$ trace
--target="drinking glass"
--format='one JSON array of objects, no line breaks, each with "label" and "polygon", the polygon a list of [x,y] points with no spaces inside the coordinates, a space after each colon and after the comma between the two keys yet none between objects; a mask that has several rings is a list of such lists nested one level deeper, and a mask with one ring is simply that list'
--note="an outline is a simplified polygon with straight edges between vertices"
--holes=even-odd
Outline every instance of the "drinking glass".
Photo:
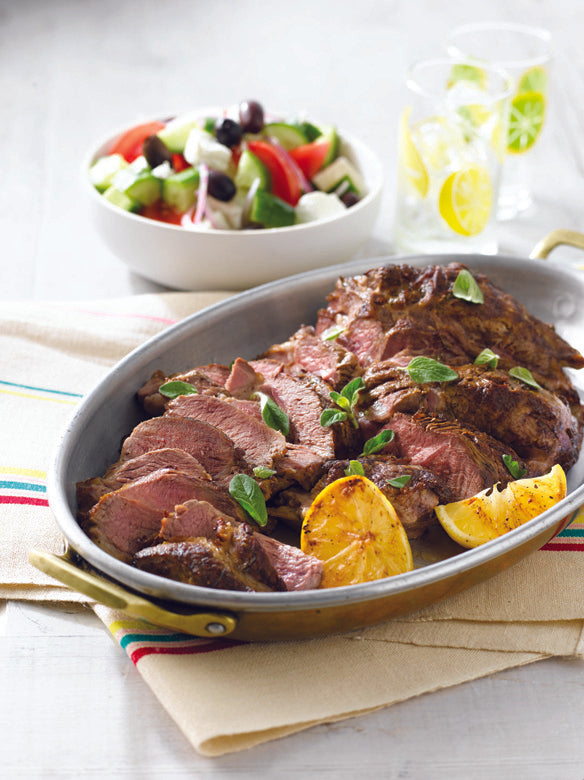
[{"label": "drinking glass", "polygon": [[503,69],[493,66],[482,66],[480,84],[475,81],[475,65],[466,61],[439,58],[416,62],[408,72],[406,82],[407,101],[400,118],[398,153],[398,173],[394,241],[397,248],[405,252],[445,252],[494,254],[497,250],[495,215],[504,145],[510,91],[509,78]]},{"label": "drinking glass", "polygon": [[512,82],[512,93],[509,110],[508,130],[498,207],[498,218],[503,220],[512,218],[529,208],[533,201],[530,180],[530,176],[541,148],[540,140],[547,112],[549,71],[551,55],[551,36],[547,30],[513,23],[475,23],[459,26],[453,30],[447,40],[446,48],[450,56],[458,58],[463,57],[474,61],[479,75],[484,64],[494,64],[505,69],[510,75]]}]

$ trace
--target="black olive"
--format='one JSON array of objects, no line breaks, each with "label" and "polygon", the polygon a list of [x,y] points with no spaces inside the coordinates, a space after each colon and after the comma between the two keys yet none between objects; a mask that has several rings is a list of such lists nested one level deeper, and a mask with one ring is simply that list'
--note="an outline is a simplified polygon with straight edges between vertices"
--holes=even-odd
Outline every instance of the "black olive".
[{"label": "black olive", "polygon": [[360,200],[358,196],[355,192],[351,191],[347,191],[341,198],[342,202],[344,203],[346,207],[350,207],[356,204]]},{"label": "black olive", "polygon": [[233,198],[236,192],[236,187],[232,179],[227,174],[217,171],[210,171],[209,173],[207,189],[209,194],[210,195],[220,201],[227,202]]},{"label": "black olive", "polygon": [[222,144],[230,148],[237,146],[240,142],[242,137],[242,129],[240,125],[232,119],[226,118],[221,118],[216,121],[214,130],[217,140]]},{"label": "black olive", "polygon": [[172,163],[172,153],[160,138],[156,135],[149,135],[144,141],[142,147],[143,154],[152,169],[165,162]]},{"label": "black olive", "polygon": [[259,133],[262,129],[264,125],[264,111],[261,104],[253,100],[240,102],[239,113],[240,124],[244,132]]}]

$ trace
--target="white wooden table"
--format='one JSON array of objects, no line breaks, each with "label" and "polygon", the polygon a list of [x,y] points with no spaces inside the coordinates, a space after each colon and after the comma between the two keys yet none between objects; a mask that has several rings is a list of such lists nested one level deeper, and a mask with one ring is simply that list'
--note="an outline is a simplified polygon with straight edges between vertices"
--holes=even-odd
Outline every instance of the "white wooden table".
[{"label": "white wooden table", "polygon": [[[522,21],[549,27],[556,43],[552,109],[544,152],[535,169],[537,208],[500,228],[500,253],[527,255],[541,237],[556,227],[584,230],[584,99],[584,5],[578,0],[474,0],[471,7],[424,0],[332,0],[287,2],[175,0],[86,0],[0,0],[0,193],[0,299],[82,299],[119,296],[161,289],[131,273],[105,248],[89,222],[79,183],[80,162],[89,144],[115,127],[139,118],[254,97],[271,106],[295,107],[333,122],[369,143],[384,157],[387,181],[382,213],[367,251],[373,256],[391,252],[395,173],[396,115],[405,66],[417,57],[440,53],[440,42],[454,24],[475,19]],[[366,717],[322,727],[240,754],[213,760],[198,757],[91,611],[55,609],[12,602],[0,605],[0,778],[83,777],[116,778],[338,777],[486,779],[527,778],[533,780],[584,779],[584,662],[562,659],[546,661],[416,699]],[[553,260],[577,260],[572,250],[559,250]]]}]

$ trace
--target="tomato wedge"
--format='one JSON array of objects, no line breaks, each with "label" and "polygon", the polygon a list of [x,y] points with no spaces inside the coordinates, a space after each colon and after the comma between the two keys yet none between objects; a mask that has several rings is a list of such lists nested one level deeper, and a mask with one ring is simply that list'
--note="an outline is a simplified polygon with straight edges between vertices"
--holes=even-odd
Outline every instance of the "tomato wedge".
[{"label": "tomato wedge", "polygon": [[180,172],[191,166],[190,165],[181,153],[172,153],[172,167],[175,172]]},{"label": "tomato wedge", "polygon": [[136,126],[122,134],[109,150],[108,154],[120,154],[127,162],[131,162],[142,154],[142,146],[145,139],[149,136],[155,134],[165,127],[165,123],[158,121],[154,121]]},{"label": "tomato wedge", "polygon": [[322,167],[325,159],[330,147],[330,141],[315,141],[310,143],[299,146],[289,150],[288,154],[296,163],[307,179],[311,179]]},{"label": "tomato wedge", "polygon": [[248,142],[247,147],[269,170],[272,180],[272,193],[291,205],[295,207],[302,194],[302,190],[298,176],[283,151],[267,142],[258,140]]}]

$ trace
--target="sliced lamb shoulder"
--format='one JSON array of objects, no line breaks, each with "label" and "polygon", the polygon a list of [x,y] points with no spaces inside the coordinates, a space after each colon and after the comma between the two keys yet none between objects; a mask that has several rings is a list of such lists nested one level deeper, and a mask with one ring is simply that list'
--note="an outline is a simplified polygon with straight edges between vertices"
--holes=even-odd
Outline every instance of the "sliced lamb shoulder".
[{"label": "sliced lamb shoulder", "polygon": [[216,531],[212,538],[201,537],[175,542],[167,542],[141,550],[134,557],[134,564],[139,568],[161,576],[195,585],[212,588],[246,591],[284,591],[286,587],[259,542],[259,537],[247,523],[232,524],[220,518],[216,525]]},{"label": "sliced lamb shoulder", "polygon": [[225,383],[230,373],[230,368],[217,364],[211,364],[198,367],[186,372],[166,376],[163,371],[157,370],[152,377],[137,391],[137,399],[149,416],[162,415],[168,403],[168,398],[159,392],[160,386],[170,381],[182,381],[192,385],[201,393],[215,395],[223,392]]},{"label": "sliced lamb shoulder", "polygon": [[[418,538],[432,525],[436,523],[434,508],[444,499],[448,500],[450,495],[443,487],[440,481],[433,472],[419,465],[402,462],[391,456],[381,455],[359,457],[365,476],[373,482],[386,496],[394,507],[410,539]],[[311,502],[320,491],[337,479],[344,477],[349,464],[349,460],[335,460],[325,465],[326,472],[316,485],[310,495]],[[390,485],[389,480],[408,476],[410,478],[402,488]]]},{"label": "sliced lamb shoulder", "polygon": [[[273,538],[259,533],[250,527],[254,536],[254,543],[257,543],[284,584],[286,590],[304,590],[318,587],[322,576],[322,563],[317,559],[302,552],[299,548],[284,544]],[[183,541],[190,538],[204,537],[215,544],[220,538],[226,523],[232,526],[238,522],[234,519],[223,516],[215,509],[204,502],[190,500],[183,505],[178,506],[162,521],[162,538],[167,541]]]},{"label": "sliced lamb shoulder", "polygon": [[[213,478],[220,478],[232,472],[239,463],[233,442],[220,430],[207,422],[183,416],[173,416],[165,415],[141,422],[125,440],[122,447],[120,461],[125,461],[156,449],[165,448],[181,449],[194,457]],[[198,396],[184,396],[192,398],[198,398]]]},{"label": "sliced lamb shoulder", "polygon": [[280,408],[288,415],[290,422],[289,441],[307,447],[325,458],[349,454],[356,445],[355,437],[359,438],[359,433],[352,428],[350,421],[340,422],[330,427],[324,427],[320,421],[323,410],[333,406],[330,396],[330,388],[316,377],[302,376],[294,376],[281,372],[263,384],[259,389],[271,397]]},{"label": "sliced lamb shoulder", "polygon": [[447,265],[418,268],[405,265],[392,265],[374,269],[360,276],[340,278],[328,299],[328,306],[319,312],[316,331],[319,335],[333,325],[345,328],[337,341],[357,355],[361,364],[367,366],[377,361],[396,357],[402,365],[406,355],[424,354],[452,364],[472,363],[485,346],[500,354],[500,368],[506,369],[518,365],[528,368],[541,383],[550,390],[564,396],[575,410],[574,414],[581,420],[582,412],[569,379],[562,370],[563,366],[575,368],[584,367],[584,357],[556,333],[553,328],[530,314],[523,305],[491,283],[483,274],[472,273],[484,296],[484,304],[471,305],[451,294],[459,272],[466,269],[460,262]]},{"label": "sliced lamb shoulder", "polygon": [[193,498],[210,503],[226,515],[245,520],[245,514],[225,489],[211,482],[168,469],[161,469],[101,497],[97,504],[90,511],[87,520],[83,525],[85,532],[103,549],[118,558],[128,561],[135,552],[153,542],[159,534],[163,515],[172,510],[175,506]]},{"label": "sliced lamb shoulder", "polygon": [[353,378],[362,372],[356,356],[334,341],[316,335],[314,327],[310,326],[302,326],[288,341],[271,346],[261,357],[282,363],[286,372],[291,374],[306,373],[313,374],[326,382],[329,386],[338,391]]},{"label": "sliced lamb shoulder", "polygon": [[86,480],[77,484],[77,501],[80,514],[85,515],[97,502],[101,496],[118,489],[127,483],[141,478],[153,472],[163,468],[168,468],[185,473],[203,480],[212,479],[200,462],[183,450],[171,448],[162,448],[144,453],[134,458],[115,463],[107,469],[103,477]]},{"label": "sliced lamb shoulder", "polygon": [[427,416],[419,412],[412,416],[398,413],[393,416],[390,426],[396,436],[382,451],[424,467],[435,474],[440,482],[442,497],[450,493],[449,501],[456,501],[470,497],[498,482],[505,486],[512,477],[502,461],[503,455],[509,455],[523,468],[524,463],[511,447],[502,444],[486,434],[448,419]]},{"label": "sliced lamb shoulder", "polygon": [[240,450],[245,461],[251,468],[259,466],[271,467],[274,458],[282,455],[286,448],[286,441],[283,435],[225,400],[209,396],[195,395],[181,396],[170,403],[165,417],[169,420],[187,418],[191,418],[213,427],[227,437]]},{"label": "sliced lamb shoulder", "polygon": [[576,462],[582,441],[582,433],[568,406],[557,396],[544,389],[535,389],[509,376],[508,372],[474,365],[457,366],[458,380],[446,383],[415,383],[407,372],[392,365],[391,360],[372,365],[364,374],[366,389],[360,396],[361,418],[365,430],[374,429],[375,424],[391,424],[391,418],[397,411],[413,414],[417,411],[449,418],[482,431],[510,446],[524,459],[529,462],[531,473],[545,473],[557,462],[566,470]]}]

